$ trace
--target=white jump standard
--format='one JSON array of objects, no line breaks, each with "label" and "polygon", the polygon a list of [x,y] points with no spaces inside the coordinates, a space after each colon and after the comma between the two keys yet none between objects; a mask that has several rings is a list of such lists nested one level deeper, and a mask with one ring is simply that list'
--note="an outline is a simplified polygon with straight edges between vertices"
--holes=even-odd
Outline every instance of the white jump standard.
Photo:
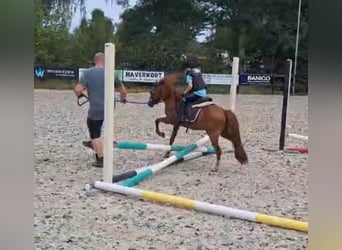
[{"label": "white jump standard", "polygon": [[308,136],[302,135],[291,133],[290,133],[287,135],[291,138],[297,139],[305,141],[308,141]]},{"label": "white jump standard", "polygon": [[112,43],[105,43],[105,58],[104,73],[105,85],[104,114],[105,112],[104,121],[104,155],[103,178],[104,182],[111,183],[113,174],[113,160],[114,156],[113,152],[114,124],[114,90],[114,80],[115,58],[115,45]]}]

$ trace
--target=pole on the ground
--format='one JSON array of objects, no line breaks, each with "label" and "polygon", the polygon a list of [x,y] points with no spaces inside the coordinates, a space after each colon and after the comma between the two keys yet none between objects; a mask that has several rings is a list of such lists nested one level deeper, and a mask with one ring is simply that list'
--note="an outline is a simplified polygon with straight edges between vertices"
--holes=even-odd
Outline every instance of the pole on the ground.
[{"label": "pole on the ground", "polygon": [[104,146],[103,150],[104,154],[103,177],[103,181],[108,183],[112,183],[113,169],[113,157],[114,159],[113,151],[114,129],[114,81],[115,59],[115,45],[112,43],[105,43],[105,62],[104,73],[105,87],[104,110]]},{"label": "pole on the ground", "polygon": [[291,59],[287,59],[285,70],[286,75],[285,76],[284,86],[283,91],[283,100],[282,111],[281,124],[281,128],[279,144],[279,150],[284,150],[285,143],[286,129],[287,116],[288,108],[288,101],[290,93],[291,79],[292,64],[292,60]]}]

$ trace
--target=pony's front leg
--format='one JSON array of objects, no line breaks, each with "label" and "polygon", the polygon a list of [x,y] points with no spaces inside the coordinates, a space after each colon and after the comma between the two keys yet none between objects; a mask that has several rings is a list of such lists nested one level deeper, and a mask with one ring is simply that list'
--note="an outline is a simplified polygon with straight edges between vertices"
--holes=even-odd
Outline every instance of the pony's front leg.
[{"label": "pony's front leg", "polygon": [[173,123],[172,122],[172,120],[170,118],[166,117],[160,117],[162,118],[157,118],[155,121],[156,135],[157,133],[160,137],[165,138],[165,133],[160,131],[159,127],[159,123],[161,122],[167,124]]},{"label": "pony's front leg", "polygon": [[[173,144],[179,129],[179,125],[175,125],[173,128],[172,133],[170,139],[169,145],[172,146],[172,144]],[[170,150],[166,152],[164,156],[164,158],[168,158],[170,154],[171,150]]]}]

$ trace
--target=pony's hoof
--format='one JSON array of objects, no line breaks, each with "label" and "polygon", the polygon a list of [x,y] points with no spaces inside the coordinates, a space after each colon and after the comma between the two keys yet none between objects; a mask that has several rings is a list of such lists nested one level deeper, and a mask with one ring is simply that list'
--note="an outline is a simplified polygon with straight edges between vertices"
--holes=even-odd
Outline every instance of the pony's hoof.
[{"label": "pony's hoof", "polygon": [[170,154],[170,152],[166,152],[168,153],[165,153],[164,158],[169,158]]},{"label": "pony's hoof", "polygon": [[212,172],[216,172],[220,169],[218,168],[220,167],[216,166],[212,168],[211,171]]},{"label": "pony's hoof", "polygon": [[159,133],[157,133],[160,137],[165,138],[165,133],[161,132]]},{"label": "pony's hoof", "polygon": [[213,172],[217,172],[219,168],[220,164],[220,160],[217,160],[216,164],[215,165],[211,170]]}]

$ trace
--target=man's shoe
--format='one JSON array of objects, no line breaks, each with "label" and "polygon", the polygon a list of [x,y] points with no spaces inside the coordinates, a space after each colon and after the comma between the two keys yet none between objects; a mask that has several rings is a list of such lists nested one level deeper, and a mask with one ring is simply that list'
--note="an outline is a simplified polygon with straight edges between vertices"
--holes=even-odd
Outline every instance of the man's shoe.
[{"label": "man's shoe", "polygon": [[83,146],[87,147],[91,149],[93,149],[93,147],[91,141],[84,141],[82,142]]},{"label": "man's shoe", "polygon": [[99,158],[94,162],[91,164],[93,166],[99,168],[103,168],[103,157]]}]

